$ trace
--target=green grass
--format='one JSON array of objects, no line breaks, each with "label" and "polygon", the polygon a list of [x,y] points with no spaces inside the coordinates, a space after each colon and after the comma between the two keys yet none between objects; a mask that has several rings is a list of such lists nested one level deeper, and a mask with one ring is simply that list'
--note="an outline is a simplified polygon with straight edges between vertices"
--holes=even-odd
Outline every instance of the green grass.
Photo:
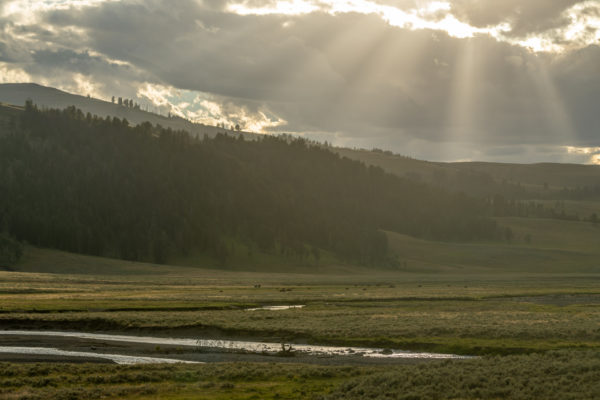
[{"label": "green grass", "polygon": [[15,325],[35,328],[41,326],[54,329],[77,329],[78,326],[94,330],[106,329],[137,332],[168,331],[175,335],[179,329],[187,336],[194,331],[198,337],[217,332],[229,337],[252,337],[274,341],[306,340],[313,343],[346,346],[367,346],[466,354],[504,354],[536,352],[564,348],[600,348],[600,330],[597,325],[600,315],[598,295],[594,304],[563,306],[532,304],[526,301],[516,301],[510,298],[485,301],[422,301],[372,302],[368,304],[341,303],[315,304],[300,310],[248,312],[240,310],[146,311],[35,313],[9,313],[0,315],[0,322],[7,326]]},{"label": "green grass", "polygon": [[[512,228],[518,241],[517,245],[524,245],[528,248],[536,248],[550,251],[556,250],[596,255],[600,254],[600,226],[591,223],[586,221],[566,221],[550,219],[524,218],[501,218],[498,223]],[[523,243],[522,239],[527,234],[531,234],[531,244]]]},{"label": "green grass", "polygon": [[[273,278],[287,280],[286,276],[308,275],[313,276],[335,273],[366,273],[370,270],[358,266],[341,263],[331,256],[326,254],[318,264],[312,263],[304,264],[298,260],[291,259],[285,260],[283,258],[262,253],[256,253],[250,258],[236,262],[235,258],[224,267],[209,257],[199,255],[173,260],[178,264],[171,264],[165,265],[131,261],[78,254],[55,250],[26,246],[23,256],[19,263],[10,267],[13,272],[42,273],[68,275],[76,275],[78,280],[85,279],[84,274],[92,278],[101,276],[108,280],[116,281],[142,279],[150,275],[154,280],[158,275],[162,276],[161,283],[168,282],[172,279],[184,280],[190,277],[203,277],[208,283],[214,283],[220,279],[224,279],[228,284],[237,279],[241,282],[246,282],[248,270],[251,276],[261,279]],[[258,267],[254,265],[264,261],[264,266]]]},{"label": "green grass", "polygon": [[339,367],[335,368],[310,366],[236,363],[238,364],[184,365],[174,365],[167,368],[163,365],[124,366],[108,365],[80,365],[48,364],[44,365],[12,364],[0,364],[0,399],[93,399],[104,398],[137,399],[290,399],[314,398],[318,394],[323,394],[330,391],[344,380],[361,373],[350,368]]},{"label": "green grass", "polygon": [[[471,354],[503,354],[535,352],[564,348],[600,348],[600,329],[596,323],[600,318],[600,276],[587,274],[528,275],[519,273],[467,275],[414,274],[388,271],[374,278],[368,275],[285,275],[286,280],[273,274],[245,273],[246,284],[240,282],[241,277],[231,272],[188,269],[189,275],[119,276],[120,280],[109,280],[105,277],[0,272],[0,324],[6,327],[19,327],[82,330],[114,330],[151,333],[168,330],[172,334],[221,335],[229,337],[253,337],[264,340],[293,342],[299,340],[320,344],[370,346]],[[306,304],[302,309],[250,312],[242,308],[270,304]],[[262,283],[260,288],[253,287],[257,281]]]},{"label": "green grass", "polygon": [[116,259],[78,254],[55,250],[38,248],[30,246],[25,247],[24,255],[18,264],[10,267],[13,271],[26,272],[103,276],[168,275],[189,275],[191,268],[211,274],[216,270],[223,271],[226,275],[228,271],[234,275],[244,271],[264,272],[266,277],[273,273],[315,274],[345,271],[361,271],[360,267],[339,261],[333,254],[321,250],[319,262],[311,258],[284,257],[280,255],[263,253],[255,250],[249,251],[247,247],[237,243],[231,256],[224,265],[204,254],[199,254],[176,258],[166,265],[128,261]]},{"label": "green grass", "polygon": [[541,355],[485,358],[466,362],[445,362],[418,366],[413,368],[394,368],[384,373],[376,373],[347,380],[331,394],[323,397],[330,400],[341,399],[347,400],[358,399],[504,399],[550,399],[596,399],[600,391],[600,352],[553,352]]},{"label": "green grass", "polygon": [[496,242],[454,243],[423,240],[400,234],[387,232],[391,251],[399,257],[401,270],[417,272],[471,274],[500,273],[514,272],[523,273],[600,273],[600,265],[598,261],[600,256],[600,226],[584,221],[567,221],[551,219],[527,218],[497,218],[499,225],[512,228],[514,238],[509,242]]},{"label": "green grass", "polygon": [[[393,271],[388,267],[364,267],[342,263],[330,254],[324,253],[319,261],[292,259],[272,254],[253,252],[238,243],[232,245],[235,250],[227,265],[223,266],[205,256],[191,256],[173,261],[178,265],[159,265],[80,255],[52,250],[27,247],[22,262],[12,267],[15,271],[61,274],[67,274],[115,277],[134,276],[163,275],[165,280],[179,276],[202,276],[214,283],[216,279],[235,280],[238,276],[240,283],[254,278],[258,281],[289,280],[286,276],[290,276],[297,280],[301,274],[309,281],[311,277],[328,275],[334,277],[326,281],[340,281],[339,277],[346,275],[359,276],[358,281],[365,281],[364,275],[375,276],[372,272],[375,268],[382,281],[386,281],[390,273],[397,272],[421,274],[433,273],[452,274],[557,273],[600,273],[600,244],[599,240],[600,226],[584,221],[567,221],[552,219],[526,218],[497,218],[499,225],[511,228],[514,235],[511,241],[459,243],[428,241],[388,231],[390,253],[400,261]],[[245,271],[253,271],[249,276]]]},{"label": "green grass", "polygon": [[258,249],[247,244],[231,238],[227,242],[229,253],[225,263],[220,263],[205,254],[198,254],[178,257],[170,260],[170,264],[192,267],[205,267],[236,271],[242,271],[246,270],[268,272],[280,272],[282,271],[294,273],[317,272],[323,269],[326,270],[332,267],[350,266],[338,259],[333,253],[321,250],[318,261],[311,255],[307,257],[289,256],[282,255],[277,249],[269,253],[263,252]]},{"label": "green grass", "polygon": [[587,219],[594,213],[600,217],[600,201],[584,201],[566,200],[562,200],[559,202],[552,200],[534,200],[538,203],[542,204],[548,208],[553,208],[558,210],[563,209],[567,215],[576,215],[583,219]]},{"label": "green grass", "polygon": [[[227,337],[274,341],[406,349],[486,356],[480,360],[428,363],[422,366],[364,367],[332,367],[232,364],[213,366],[137,367],[57,365],[10,365],[16,375],[0,377],[0,398],[197,398],[214,399],[313,398],[317,399],[366,398],[440,398],[439,392],[461,399],[491,398],[532,399],[537,392],[543,398],[592,398],[597,380],[590,371],[596,371],[600,349],[600,274],[597,267],[599,252],[595,245],[596,227],[584,222],[533,219],[505,218],[498,222],[513,229],[516,239],[511,243],[445,243],[426,241],[390,233],[391,250],[402,260],[398,269],[327,265],[288,272],[246,271],[136,263],[70,254],[51,250],[29,248],[17,271],[0,271],[0,325],[4,328],[57,329],[154,334],[188,337]],[[271,304],[306,304],[305,309],[249,312],[242,308]],[[43,379],[42,368],[56,368]],[[526,383],[520,377],[527,372],[532,378]],[[562,375],[570,378],[560,385]],[[530,234],[530,243],[521,239]]]},{"label": "green grass", "polygon": [[201,365],[176,365],[166,368],[162,365],[119,366],[115,365],[31,364],[0,364],[0,399],[95,399],[108,398],[131,399],[312,399],[316,400],[391,399],[510,399],[514,400],[540,398],[549,400],[578,399],[595,399],[600,391],[600,351],[554,351],[549,353],[452,361],[437,361],[421,364],[374,367],[314,366],[309,365],[236,363]]},{"label": "green grass", "polygon": [[[350,346],[364,346],[481,355],[481,359],[437,362],[403,366],[361,367],[234,363],[229,364],[158,366],[75,365],[67,364],[0,364],[0,399],[82,399],[105,398],[136,399],[425,399],[451,398],[458,399],[588,399],[598,398],[600,377],[600,228],[590,223],[528,218],[497,218],[499,225],[511,228],[515,237],[509,242],[446,243],[423,240],[388,232],[391,253],[399,260],[398,267],[368,267],[345,264],[324,251],[319,259],[297,259],[262,253],[231,240],[230,257],[225,265],[201,254],[173,260],[171,265],[158,265],[79,255],[27,246],[24,258],[10,271],[0,271],[0,328],[59,329],[171,335],[185,337],[223,337]],[[337,149],[339,153],[382,167],[396,174],[419,173],[426,182],[444,174],[455,175],[462,169],[473,169],[541,191],[547,181],[551,190],[597,182],[598,167],[554,165],[445,164],[420,161],[386,154]],[[600,210],[600,202],[564,202],[566,213],[586,217]],[[305,304],[303,309],[248,312],[244,308],[274,304]],[[19,111],[0,106],[0,115],[13,115]],[[10,120],[0,118],[0,128]]]}]

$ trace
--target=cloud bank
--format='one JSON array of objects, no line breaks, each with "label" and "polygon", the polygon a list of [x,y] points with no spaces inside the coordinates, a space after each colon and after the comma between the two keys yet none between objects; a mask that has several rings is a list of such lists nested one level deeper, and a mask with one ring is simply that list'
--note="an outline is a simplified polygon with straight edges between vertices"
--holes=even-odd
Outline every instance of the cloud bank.
[{"label": "cloud bank", "polygon": [[597,162],[600,147],[598,102],[600,90],[600,4],[594,1],[559,0],[551,3],[540,0],[491,2],[479,0],[429,1],[408,0],[288,1],[262,0],[232,1],[61,1],[0,1],[0,81],[33,81],[96,97],[124,96],[202,123],[239,124],[254,131],[293,133],[350,147],[378,147],[419,158],[439,160],[461,160]]}]

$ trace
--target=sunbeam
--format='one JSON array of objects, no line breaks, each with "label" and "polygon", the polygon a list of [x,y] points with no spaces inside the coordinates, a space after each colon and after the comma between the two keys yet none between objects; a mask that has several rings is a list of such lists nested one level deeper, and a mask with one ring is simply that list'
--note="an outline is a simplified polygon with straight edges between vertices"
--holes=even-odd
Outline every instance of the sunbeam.
[{"label": "sunbeam", "polygon": [[[362,101],[365,95],[365,91],[371,91],[380,85],[381,79],[379,72],[387,66],[391,58],[397,56],[390,51],[389,38],[385,29],[375,26],[368,21],[358,20],[358,26],[354,24],[348,25],[346,30],[330,40],[319,50],[333,62],[332,68],[339,73],[343,80],[343,84],[337,85],[336,90],[330,94],[331,100],[329,108],[322,110],[325,115],[347,115],[352,118],[358,112],[365,112],[365,110],[355,110],[351,113],[348,112]],[[350,46],[354,50],[351,52],[346,51]]]},{"label": "sunbeam", "polygon": [[349,13],[376,15],[392,26],[404,29],[417,30],[425,29],[443,31],[454,38],[469,38],[478,35],[487,35],[499,41],[523,47],[535,52],[561,53],[573,47],[581,47],[596,43],[600,40],[600,5],[595,1],[584,1],[574,5],[564,11],[561,16],[565,20],[570,21],[569,25],[549,29],[533,34],[518,35],[510,34],[513,28],[509,19],[487,26],[475,26],[458,18],[452,11],[452,4],[447,1],[422,1],[417,3],[417,7],[404,7],[389,5],[370,0],[279,0],[266,5],[252,7],[245,2],[228,4],[228,10],[241,15],[302,15],[318,12],[324,12],[334,15]]},{"label": "sunbeam", "polygon": [[[464,142],[474,135],[479,127],[477,121],[479,111],[478,107],[479,103],[482,99],[477,98],[476,89],[478,82],[478,72],[476,65],[478,56],[474,39],[467,39],[462,42],[455,58],[453,69],[453,75],[450,93],[448,97],[446,134],[444,139],[447,141],[448,153],[458,143]],[[452,155],[448,154],[448,159],[452,159]]]},{"label": "sunbeam", "polygon": [[536,88],[540,104],[544,113],[547,129],[548,142],[558,143],[568,145],[576,141],[576,137],[571,120],[558,92],[555,84],[545,64],[541,61],[538,55],[531,58],[535,67],[531,72],[531,78]]}]

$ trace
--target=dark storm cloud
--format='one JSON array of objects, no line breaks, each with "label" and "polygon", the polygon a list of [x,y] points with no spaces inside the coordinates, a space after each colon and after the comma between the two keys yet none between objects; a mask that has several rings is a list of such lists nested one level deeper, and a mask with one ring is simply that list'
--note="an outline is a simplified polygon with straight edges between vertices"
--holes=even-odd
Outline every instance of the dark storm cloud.
[{"label": "dark storm cloud", "polygon": [[[95,7],[74,8],[47,12],[36,26],[12,26],[14,30],[38,39],[37,48],[4,34],[0,39],[0,59],[20,65],[33,76],[75,73],[91,77],[113,93],[126,87],[135,94],[135,86],[146,81],[211,94],[226,112],[242,107],[252,112],[266,110],[289,123],[279,129],[291,132],[309,132],[323,140],[335,134],[340,142],[418,152],[418,157],[443,157],[440,150],[427,150],[429,146],[451,141],[458,143],[453,154],[457,158],[476,153],[490,159],[510,155],[534,159],[530,152],[538,145],[538,156],[557,156],[541,149],[540,145],[600,145],[596,127],[600,125],[600,114],[595,106],[600,88],[600,52],[595,45],[561,56],[532,54],[528,51],[483,35],[468,39],[453,38],[441,31],[400,29],[384,23],[379,16],[354,13],[332,15],[322,12],[296,16],[241,16],[226,12],[227,2],[182,0],[177,2],[151,1],[108,2]],[[576,1],[530,1],[482,2],[474,0],[455,0],[451,12],[479,27],[511,20],[515,33],[543,30],[561,23],[561,13]],[[411,0],[381,0],[377,2],[404,8],[415,7]],[[265,6],[274,2],[257,0],[246,2],[248,6]]]}]

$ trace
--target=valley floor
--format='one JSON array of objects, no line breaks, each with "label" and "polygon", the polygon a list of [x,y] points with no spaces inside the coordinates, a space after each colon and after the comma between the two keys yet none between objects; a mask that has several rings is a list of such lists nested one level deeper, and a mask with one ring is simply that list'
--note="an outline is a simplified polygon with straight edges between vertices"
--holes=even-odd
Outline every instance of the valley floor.
[{"label": "valley floor", "polygon": [[[38,250],[49,258],[89,267],[101,262],[113,272],[105,275],[0,271],[0,330],[54,330],[199,339],[204,338],[242,340],[276,343],[374,347],[382,349],[422,351],[480,356],[472,359],[444,360],[394,360],[356,356],[346,357],[316,357],[299,354],[251,354],[235,351],[215,352],[160,345],[127,345],[116,342],[0,335],[0,346],[32,346],[201,361],[209,364],[132,365],[72,363],[76,361],[97,362],[101,360],[2,355],[0,367],[0,398],[12,399],[61,398],[118,398],[291,399],[428,398],[596,399],[600,391],[600,273],[485,272],[418,274],[410,271],[325,269],[303,273],[275,273],[243,272],[135,264]],[[300,308],[248,310],[272,305],[304,305]]]},{"label": "valley floor", "polygon": [[108,398],[131,399],[293,399],[474,399],[596,399],[600,390],[600,355],[597,351],[568,351],[553,351],[542,354],[519,355],[456,361],[440,361],[417,365],[379,366],[319,366],[302,364],[244,363],[226,363],[191,365],[180,364],[166,367],[157,364],[126,366],[98,364],[12,364],[0,363],[0,399],[87,399]]}]

